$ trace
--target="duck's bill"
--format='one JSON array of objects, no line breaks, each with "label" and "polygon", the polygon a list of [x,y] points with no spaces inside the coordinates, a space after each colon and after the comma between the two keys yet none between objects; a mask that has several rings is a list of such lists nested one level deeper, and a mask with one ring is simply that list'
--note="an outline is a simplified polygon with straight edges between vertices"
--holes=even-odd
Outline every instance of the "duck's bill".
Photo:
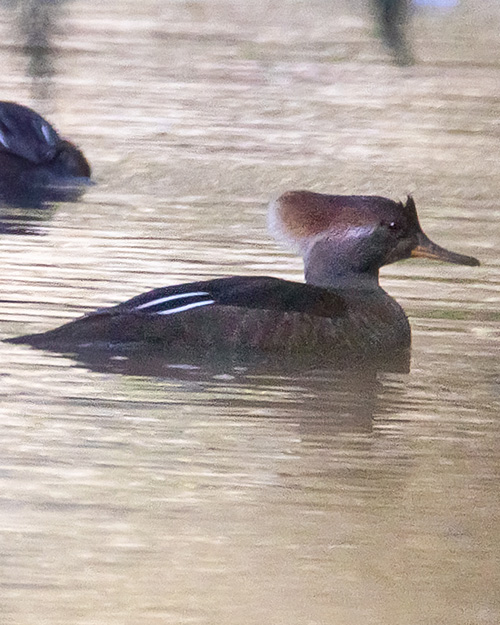
[{"label": "duck's bill", "polygon": [[423,233],[419,233],[417,246],[411,251],[411,257],[416,258],[424,258],[457,264],[472,266],[479,266],[480,262],[476,258],[452,252],[441,247],[434,243]]}]

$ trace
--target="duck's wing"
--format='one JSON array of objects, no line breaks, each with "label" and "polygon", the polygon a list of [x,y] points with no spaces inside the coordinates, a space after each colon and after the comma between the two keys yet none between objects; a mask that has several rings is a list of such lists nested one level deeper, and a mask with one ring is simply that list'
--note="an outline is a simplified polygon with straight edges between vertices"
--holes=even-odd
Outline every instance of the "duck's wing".
[{"label": "duck's wing", "polygon": [[45,119],[29,108],[12,102],[0,102],[0,151],[10,153],[25,159],[34,164],[42,164],[51,160],[56,156],[61,139],[56,131]]},{"label": "duck's wing", "polygon": [[117,306],[90,314],[112,314],[135,313],[151,315],[168,315],[179,314],[196,308],[208,306],[225,306],[287,312],[307,313],[311,315],[330,318],[344,316],[346,311],[346,303],[341,295],[333,291],[307,284],[294,282],[270,277],[254,277],[236,276],[232,277],[190,283],[156,289],[133,298]]}]

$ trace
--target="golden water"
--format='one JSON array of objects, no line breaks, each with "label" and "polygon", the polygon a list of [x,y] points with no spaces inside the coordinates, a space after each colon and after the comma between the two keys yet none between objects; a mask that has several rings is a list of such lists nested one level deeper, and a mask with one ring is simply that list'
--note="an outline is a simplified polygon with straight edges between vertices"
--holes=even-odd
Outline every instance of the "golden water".
[{"label": "golden water", "polygon": [[0,251],[0,333],[4,337],[48,329],[87,311],[165,284],[237,273],[301,279],[301,262],[271,241],[265,230],[266,202],[284,189],[304,188],[333,193],[372,193],[398,198],[413,193],[426,231],[440,245],[482,259],[479,269],[410,261],[384,269],[382,282],[410,315],[414,338],[412,373],[359,381],[319,370],[295,375],[271,371],[164,369],[155,376],[133,376],[93,369],[66,357],[0,343],[0,611],[4,625],[121,625],[192,624],[349,625],[496,624],[500,621],[499,370],[499,196],[500,12],[495,2],[470,0],[453,12],[416,14],[412,25],[417,66],[397,68],[374,35],[374,26],[363,2],[238,0],[78,2],[64,3],[54,34],[54,76],[49,86],[27,79],[12,7],[1,6],[2,97],[33,105],[85,149],[98,182],[78,204],[61,205],[42,214],[5,212]]}]

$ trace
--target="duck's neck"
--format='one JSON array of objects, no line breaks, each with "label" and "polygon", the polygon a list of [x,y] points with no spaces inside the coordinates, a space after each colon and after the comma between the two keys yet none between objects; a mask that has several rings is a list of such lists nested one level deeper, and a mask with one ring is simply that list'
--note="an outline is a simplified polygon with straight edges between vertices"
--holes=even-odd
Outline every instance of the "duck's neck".
[{"label": "duck's neck", "polygon": [[367,261],[356,249],[342,250],[340,246],[333,250],[330,241],[326,244],[319,242],[314,245],[304,256],[305,279],[308,284],[333,289],[357,289],[373,291],[379,290],[379,272],[378,267]]},{"label": "duck's neck", "polygon": [[378,270],[376,275],[371,274],[345,271],[334,271],[334,268],[323,271],[319,271],[317,266],[311,267],[306,265],[305,270],[305,281],[309,284],[329,289],[357,289],[375,291],[380,289],[378,277]]}]

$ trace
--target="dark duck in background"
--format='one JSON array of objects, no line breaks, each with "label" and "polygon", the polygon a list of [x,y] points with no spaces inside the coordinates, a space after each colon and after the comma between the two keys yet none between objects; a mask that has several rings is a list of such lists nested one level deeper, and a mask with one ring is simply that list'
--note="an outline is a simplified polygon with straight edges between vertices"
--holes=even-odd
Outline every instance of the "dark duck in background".
[{"label": "dark duck in background", "polygon": [[51,202],[64,201],[76,201],[90,182],[91,172],[90,167],[82,151],[69,141],[61,138],[52,125],[30,108],[11,102],[0,102],[0,204],[29,208],[39,208]]}]

